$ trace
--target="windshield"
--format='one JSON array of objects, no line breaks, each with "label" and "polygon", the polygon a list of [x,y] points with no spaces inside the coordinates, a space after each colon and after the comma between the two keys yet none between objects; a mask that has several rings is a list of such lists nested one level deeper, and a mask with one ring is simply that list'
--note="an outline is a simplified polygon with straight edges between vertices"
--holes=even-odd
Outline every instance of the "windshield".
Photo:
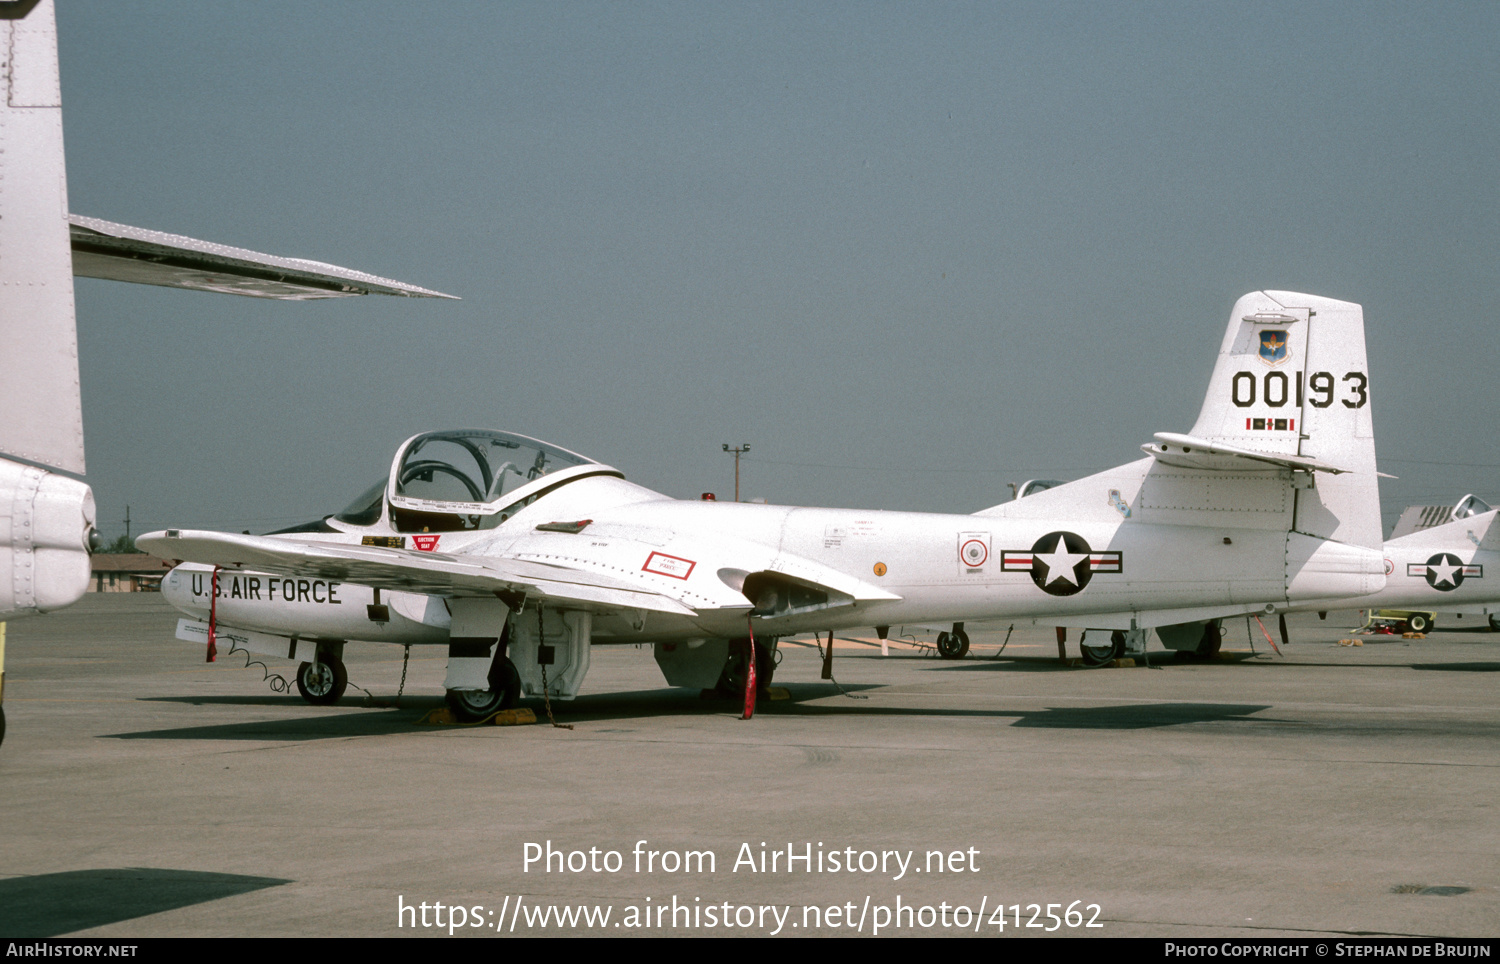
[{"label": "windshield", "polygon": [[334,517],[341,521],[352,525],[369,526],[379,521],[382,513],[384,493],[386,485],[385,480],[380,480],[370,486]]}]

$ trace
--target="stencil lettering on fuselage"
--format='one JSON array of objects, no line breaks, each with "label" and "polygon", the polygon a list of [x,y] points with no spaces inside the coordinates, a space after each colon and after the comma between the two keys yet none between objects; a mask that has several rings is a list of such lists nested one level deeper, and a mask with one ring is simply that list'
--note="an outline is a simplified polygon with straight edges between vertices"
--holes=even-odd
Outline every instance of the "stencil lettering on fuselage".
[{"label": "stencil lettering on fuselage", "polygon": [[322,604],[342,605],[344,601],[337,597],[341,584],[320,580],[297,579],[272,576],[256,576],[220,574],[216,593],[210,573],[191,573],[192,596],[206,599],[213,594],[222,599],[239,599],[269,602],[308,602]]}]

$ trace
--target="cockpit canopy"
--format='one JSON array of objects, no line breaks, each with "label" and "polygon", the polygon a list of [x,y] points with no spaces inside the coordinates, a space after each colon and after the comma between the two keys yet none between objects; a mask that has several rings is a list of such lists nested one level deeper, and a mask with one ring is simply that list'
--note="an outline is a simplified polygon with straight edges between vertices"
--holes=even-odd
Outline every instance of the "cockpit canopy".
[{"label": "cockpit canopy", "polygon": [[593,463],[583,456],[522,436],[490,431],[462,430],[426,433],[409,440],[397,456],[391,491],[393,504],[417,508],[438,507],[486,512],[511,492],[543,476],[559,470]]},{"label": "cockpit canopy", "polygon": [[1452,512],[1452,517],[1455,521],[1491,511],[1492,507],[1474,495],[1470,494],[1461,499]]},{"label": "cockpit canopy", "polygon": [[[453,430],[426,433],[412,437],[398,450],[389,477],[366,491],[334,518],[349,525],[370,526],[380,522],[386,500],[390,503],[392,527],[399,532],[438,532],[493,528],[555,486],[533,484],[548,475],[598,463],[576,453],[525,436],[485,430]],[[601,466],[602,471],[619,474]]]}]

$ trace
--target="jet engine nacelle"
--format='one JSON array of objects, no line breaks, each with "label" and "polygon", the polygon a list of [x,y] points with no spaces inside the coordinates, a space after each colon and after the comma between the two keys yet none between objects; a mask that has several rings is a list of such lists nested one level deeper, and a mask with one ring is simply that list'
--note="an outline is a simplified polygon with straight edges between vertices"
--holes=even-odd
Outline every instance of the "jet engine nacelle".
[{"label": "jet engine nacelle", "polygon": [[58,609],[77,601],[87,590],[90,574],[90,540],[94,533],[95,507],[92,493],[87,484],[34,467],[0,459],[0,615],[41,613]]}]

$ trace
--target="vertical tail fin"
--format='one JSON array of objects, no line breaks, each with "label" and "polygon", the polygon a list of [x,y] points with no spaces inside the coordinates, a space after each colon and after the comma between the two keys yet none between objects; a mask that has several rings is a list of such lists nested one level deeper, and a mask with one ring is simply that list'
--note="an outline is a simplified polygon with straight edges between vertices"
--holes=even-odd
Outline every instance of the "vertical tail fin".
[{"label": "vertical tail fin", "polygon": [[0,342],[5,345],[0,364],[0,454],[81,475],[85,468],[81,414],[55,21],[52,0],[0,5],[0,83],[4,96],[0,98]]},{"label": "vertical tail fin", "polygon": [[1204,404],[1191,434],[1197,438],[1246,450],[1310,459],[1342,471],[1314,473],[1313,487],[1297,489],[1293,530],[1308,535],[1378,550],[1382,543],[1369,379],[1361,305],[1316,296],[1282,291],[1262,291],[1244,295],[1235,304]]},{"label": "vertical tail fin", "polygon": [[85,469],[62,131],[55,19],[51,0],[21,0],[0,5],[0,236],[0,406],[0,615],[46,611],[70,604],[85,592],[89,576],[88,545],[94,518],[93,495],[84,483],[48,471],[46,467],[81,476]]}]

